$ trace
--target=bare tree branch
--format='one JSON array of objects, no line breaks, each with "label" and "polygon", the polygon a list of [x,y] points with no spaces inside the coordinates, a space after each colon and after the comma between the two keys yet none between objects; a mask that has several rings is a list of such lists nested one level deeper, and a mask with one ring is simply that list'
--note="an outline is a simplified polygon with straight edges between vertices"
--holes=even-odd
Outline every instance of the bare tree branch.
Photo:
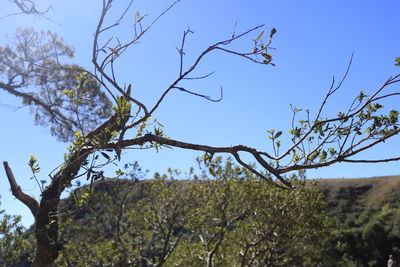
[{"label": "bare tree branch", "polygon": [[[179,87],[178,85],[182,80],[187,79],[189,74],[191,74],[206,55],[212,51],[217,49],[219,46],[223,45],[227,45],[236,40],[246,35],[259,29],[265,25],[259,25],[255,27],[229,39],[215,43],[215,44],[210,46],[200,54],[194,62],[192,66],[182,73],[182,69],[178,78],[173,82],[170,85],[164,92],[160,97],[149,113],[150,115],[153,114],[169,92],[173,89]],[[252,55],[259,53],[257,52],[253,52]],[[183,52],[183,47],[182,47],[180,52]],[[182,42],[182,46],[184,43],[185,42]]]},{"label": "bare tree branch", "polygon": [[38,9],[35,2],[32,0],[7,0],[11,3],[15,4],[20,11],[21,12],[16,12],[9,14],[0,17],[0,20],[8,17],[22,14],[33,15],[43,16],[44,15],[50,10],[51,10],[51,6],[47,7],[47,9],[41,10]]},{"label": "bare tree branch", "polygon": [[27,206],[31,211],[31,212],[35,218],[38,210],[39,204],[33,197],[32,197],[24,193],[21,188],[17,183],[15,179],[11,169],[8,164],[8,162],[4,161],[3,163],[6,174],[11,188],[12,193],[16,198]]},{"label": "bare tree branch", "polygon": [[59,122],[68,127],[71,132],[73,132],[72,128],[67,126],[72,124],[72,125],[76,127],[78,126],[77,122],[74,121],[67,118],[57,109],[45,103],[39,99],[35,97],[30,94],[18,91],[15,88],[15,86],[8,85],[1,82],[0,83],[0,88],[5,90],[11,94],[20,97],[22,97],[25,101],[32,102],[44,108],[50,114],[52,118],[62,120]]}]

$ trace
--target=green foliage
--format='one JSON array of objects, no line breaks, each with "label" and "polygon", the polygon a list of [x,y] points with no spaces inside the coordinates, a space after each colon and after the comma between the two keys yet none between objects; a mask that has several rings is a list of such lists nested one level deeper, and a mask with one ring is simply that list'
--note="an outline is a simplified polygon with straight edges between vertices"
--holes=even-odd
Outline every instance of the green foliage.
[{"label": "green foliage", "polygon": [[61,221],[62,228],[61,235],[65,245],[58,262],[60,266],[71,264],[75,266],[107,266],[111,264],[122,266],[204,266],[240,266],[307,265],[318,264],[328,248],[333,224],[325,213],[323,198],[315,184],[307,186],[304,180],[293,181],[297,189],[291,191],[269,186],[252,175],[250,171],[233,164],[231,160],[224,162],[218,157],[214,159],[209,156],[199,161],[201,173],[196,175],[192,171],[187,174],[188,180],[176,180],[184,175],[180,172],[172,169],[163,175],[156,174],[154,179],[140,182],[127,180],[108,180],[93,184],[93,192],[87,201],[87,191],[81,189],[76,194],[76,200],[70,199],[61,212],[66,212]]},{"label": "green foliage", "polygon": [[[387,195],[382,205],[371,207],[360,202],[372,187],[365,185],[349,186],[327,190],[323,188],[324,180],[319,187],[314,183],[302,180],[292,181],[296,186],[296,190],[292,191],[267,186],[248,171],[233,164],[230,160],[223,162],[221,158],[209,154],[199,159],[200,173],[195,174],[193,170],[186,174],[170,169],[165,175],[156,174],[154,180],[137,181],[144,175],[136,163],[126,167],[132,180],[110,179],[95,182],[91,185],[77,190],[61,206],[59,213],[63,249],[56,266],[202,266],[210,264],[214,266],[313,266],[321,262],[327,266],[384,266],[389,254],[400,255],[400,205],[398,201],[398,189],[394,188]],[[28,262],[34,247],[34,238],[19,225],[19,217],[3,215],[0,230],[0,256],[8,263]],[[328,203],[326,207],[321,189],[325,192]],[[331,220],[339,215],[337,227]],[[189,179],[177,180],[184,177]],[[325,210],[329,211],[328,217]]]},{"label": "green foliage", "polygon": [[140,23],[147,15],[148,17],[148,14],[142,15],[137,11],[136,11],[134,15],[134,24]]},{"label": "green foliage", "polygon": [[253,38],[254,46],[252,53],[256,55],[262,55],[260,56],[264,59],[259,62],[261,62],[266,65],[269,64],[275,67],[275,65],[276,64],[272,63],[273,56],[269,53],[270,45],[271,45],[273,36],[276,34],[277,30],[274,28],[272,28],[270,33],[269,38],[265,43],[262,38],[265,32],[264,30],[260,32],[258,36],[254,39]]},{"label": "green foliage", "polygon": [[393,254],[395,255],[399,253],[400,243],[400,238],[399,225],[393,225],[393,219],[394,211],[389,212],[383,210],[379,211],[374,211],[365,217],[366,213],[362,213],[353,220],[352,224],[343,225],[340,230],[337,231],[336,238],[337,262],[345,259],[349,261],[366,266],[384,266],[387,261],[388,255]]},{"label": "green foliage", "polygon": [[383,195],[382,189],[383,183],[391,183],[387,179],[379,184],[350,185],[350,183],[346,183],[347,186],[334,189],[324,190],[328,200],[329,213],[333,216],[337,218],[339,224],[335,232],[335,236],[329,256],[332,266],[385,266],[389,255],[399,256],[400,249],[400,223],[399,219],[400,211],[398,193],[400,192],[399,187],[388,186],[389,191],[385,192],[384,199],[366,202],[368,197],[374,198],[377,195]]},{"label": "green foliage", "polygon": [[28,166],[32,169],[31,170],[33,176],[29,179],[35,179],[35,180],[41,191],[42,193],[44,189],[44,187],[47,182],[46,180],[39,180],[36,175],[40,170],[40,169],[37,158],[35,156],[31,155],[30,154],[30,158],[28,162]]},{"label": "green foliage", "polygon": [[[292,181],[298,188],[294,191],[284,190],[274,187],[270,187],[255,177],[247,170],[234,165],[230,160],[223,163],[220,157],[205,165],[213,165],[214,180],[206,178],[198,181],[193,191],[191,199],[195,199],[196,217],[192,217],[191,230],[198,235],[189,240],[184,240],[172,257],[182,266],[202,266],[214,263],[210,266],[252,266],[303,265],[317,264],[322,260],[322,256],[327,244],[333,224],[324,213],[324,206],[322,196],[314,185],[308,188],[304,181]],[[316,239],[320,240],[317,245]],[[209,258],[213,252],[214,256]]]},{"label": "green foliage", "polygon": [[[376,102],[385,98],[391,94],[377,97],[378,91],[374,96],[370,97],[361,91],[358,96],[354,99],[346,113],[339,111],[336,118],[325,118],[320,115],[326,102],[322,104],[316,119],[312,121],[309,111],[290,105],[293,113],[292,122],[292,128],[288,130],[293,144],[290,144],[290,149],[280,155],[279,150],[281,146],[281,141],[276,139],[281,136],[281,130],[275,135],[275,130],[269,130],[268,138],[272,140],[272,144],[276,160],[277,166],[291,165],[299,165],[298,169],[329,165],[354,155],[353,150],[362,151],[384,141],[398,132],[400,126],[398,122],[399,112],[394,109],[391,110]],[[328,92],[326,98],[327,100],[340,86],[336,89]],[[285,159],[284,155],[292,154],[292,158]],[[299,119],[296,119],[297,116],[303,116]],[[294,169],[291,166],[287,169]]]},{"label": "green foliage", "polygon": [[29,160],[28,164],[31,169],[32,172],[35,173],[39,172],[40,170],[40,168],[37,162],[37,158],[35,156],[31,155]]},{"label": "green foliage", "polygon": [[396,57],[395,60],[396,64],[395,62],[395,66],[400,66],[400,57]]},{"label": "green foliage", "polygon": [[[118,96],[117,99],[117,106],[111,108],[117,113],[123,114],[127,114],[125,113],[130,112],[131,106],[131,104],[129,100],[128,100],[123,96]],[[129,86],[131,86],[130,84]]]},{"label": "green foliage", "polygon": [[30,260],[32,256],[33,248],[33,241],[32,237],[25,232],[27,230],[20,224],[21,218],[20,216],[13,216],[5,214],[4,210],[0,210],[0,266],[8,266]]}]

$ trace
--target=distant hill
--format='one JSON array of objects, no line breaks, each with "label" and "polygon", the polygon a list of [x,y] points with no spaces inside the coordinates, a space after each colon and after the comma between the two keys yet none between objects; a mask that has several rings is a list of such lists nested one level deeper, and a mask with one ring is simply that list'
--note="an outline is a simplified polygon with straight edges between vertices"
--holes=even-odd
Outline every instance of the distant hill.
[{"label": "distant hill", "polygon": [[388,203],[395,204],[395,206],[400,206],[400,176],[382,176],[384,177],[361,178],[349,179],[345,178],[341,179],[318,179],[319,187],[322,193],[324,193],[326,197],[328,212],[332,215],[338,216],[339,221],[343,221],[349,213],[358,213],[367,208],[379,209],[379,208]]},{"label": "distant hill", "polygon": [[[318,186],[325,197],[327,204],[328,213],[333,216],[337,216],[342,223],[348,215],[352,213],[360,213],[368,208],[379,209],[384,205],[388,203],[400,207],[400,176],[381,176],[383,177],[361,178],[322,179],[314,180],[318,182]],[[143,197],[143,189],[144,184],[142,180],[116,179],[105,179],[107,180],[95,182],[93,186],[94,192],[114,192],[113,187],[123,186],[125,189],[130,191],[130,197],[134,203]],[[73,198],[69,197],[61,202],[60,210],[63,211],[74,206],[75,202]],[[84,218],[87,212],[80,210],[79,214],[75,214],[74,219]]]}]

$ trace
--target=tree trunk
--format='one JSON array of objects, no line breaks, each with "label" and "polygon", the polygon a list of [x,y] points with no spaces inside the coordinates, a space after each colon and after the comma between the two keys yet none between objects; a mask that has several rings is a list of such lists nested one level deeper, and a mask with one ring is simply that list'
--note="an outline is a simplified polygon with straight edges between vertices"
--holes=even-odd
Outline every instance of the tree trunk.
[{"label": "tree trunk", "polygon": [[54,263],[58,256],[59,252],[61,249],[61,244],[58,243],[58,227],[57,208],[60,200],[59,195],[57,191],[57,186],[53,186],[44,191],[42,195],[42,199],[36,216],[35,229],[35,234],[37,242],[36,254],[33,266],[38,267],[50,267],[54,266]]}]

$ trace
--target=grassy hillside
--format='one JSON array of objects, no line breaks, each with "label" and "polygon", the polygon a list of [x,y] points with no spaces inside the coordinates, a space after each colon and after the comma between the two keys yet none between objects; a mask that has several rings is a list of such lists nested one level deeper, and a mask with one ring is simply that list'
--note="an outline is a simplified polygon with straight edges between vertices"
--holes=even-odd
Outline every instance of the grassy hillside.
[{"label": "grassy hillside", "polygon": [[400,261],[400,176],[387,176],[381,177],[350,179],[324,179],[318,180],[320,190],[324,193],[327,204],[328,214],[337,218],[338,226],[336,237],[336,244],[332,245],[334,258],[338,260],[342,266],[385,266],[388,258],[389,254],[393,254],[396,259]]},{"label": "grassy hillside", "polygon": [[[350,179],[346,178],[336,179],[318,179],[318,186],[322,193],[324,193],[327,204],[328,212],[333,215],[341,217],[345,216],[350,213],[359,212],[367,208],[379,209],[384,205],[388,203],[400,206],[400,176],[382,176],[384,177],[360,178],[356,178]],[[114,189],[122,186],[129,191],[130,198],[134,202],[143,197],[143,181],[123,179],[105,179],[107,180],[95,182],[93,186],[94,192],[103,192],[112,193]],[[75,205],[74,198],[70,197],[61,203],[61,211]],[[85,216],[81,211],[75,219]]]},{"label": "grassy hillside", "polygon": [[349,213],[359,213],[368,208],[379,209],[384,205],[389,203],[399,207],[400,201],[400,176],[385,176],[383,177],[362,178],[350,179],[322,179],[318,180],[320,190],[325,194],[327,203],[328,212],[332,215],[337,216],[342,223]]},{"label": "grassy hillside", "polygon": [[[337,217],[338,221],[342,223],[351,215],[358,215],[367,210],[379,211],[386,203],[393,207],[400,207],[400,176],[385,176],[383,177],[361,178],[349,179],[345,178],[341,179],[318,179],[318,187],[325,196],[328,214]],[[115,194],[116,188],[124,187],[124,191],[129,191],[129,198],[132,204],[144,197],[144,192],[145,180],[141,181],[125,179],[105,179],[107,180],[95,182],[93,185],[94,192],[106,192],[111,195]],[[74,198],[72,196],[61,202],[60,211],[62,212],[68,209],[72,210],[76,210]],[[86,217],[89,211],[84,208],[79,208],[77,212],[72,212],[72,219],[86,221]],[[102,209],[103,204],[100,202],[95,205],[98,209]]]},{"label": "grassy hillside", "polygon": [[386,176],[382,177],[363,178],[349,179],[324,179],[318,180],[320,185],[319,186],[322,192],[329,190],[332,193],[331,198],[345,192],[347,187],[348,192],[354,194],[359,200],[363,202],[367,205],[373,205],[371,206],[379,205],[386,201],[395,191],[400,189],[400,176]]}]

